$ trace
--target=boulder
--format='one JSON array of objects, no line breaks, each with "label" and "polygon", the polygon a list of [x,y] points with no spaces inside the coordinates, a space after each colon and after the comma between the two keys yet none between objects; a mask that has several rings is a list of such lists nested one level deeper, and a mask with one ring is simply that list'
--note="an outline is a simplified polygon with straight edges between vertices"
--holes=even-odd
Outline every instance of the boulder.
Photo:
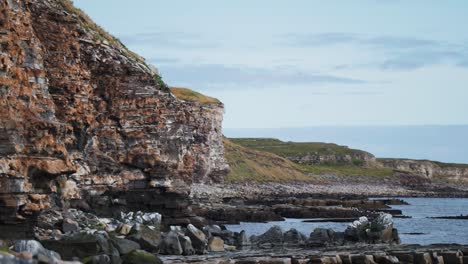
[{"label": "boulder", "polygon": [[305,235],[304,235],[295,229],[293,228],[284,233],[284,243],[288,245],[303,245],[306,240],[306,239]]},{"label": "boulder", "polygon": [[163,263],[159,258],[152,254],[146,251],[142,250],[134,250],[128,254],[123,257],[123,261],[122,264],[161,264]]},{"label": "boulder", "polygon": [[183,251],[183,255],[187,255],[186,256],[195,254],[195,251],[192,245],[191,239],[187,236],[182,235],[178,237]]},{"label": "boulder", "polygon": [[112,263],[120,263],[119,252],[108,240],[107,233],[101,232],[88,233],[84,232],[80,232],[78,233],[73,233],[67,236],[63,236],[60,240],[50,240],[42,241],[44,246],[57,252],[66,260],[70,260],[76,257],[81,259],[104,254],[110,256]]},{"label": "boulder", "polygon": [[133,251],[141,248],[139,244],[133,241],[127,239],[117,238],[113,238],[112,237],[111,242],[118,251],[119,251],[120,255],[125,255]]},{"label": "boulder", "polygon": [[186,235],[190,238],[193,248],[197,254],[204,254],[206,253],[207,243],[208,242],[204,233],[191,224],[187,225]]},{"label": "boulder", "polygon": [[235,234],[235,243],[234,245],[239,248],[244,248],[250,246],[250,241],[244,230],[240,231],[242,232],[236,233]]},{"label": "boulder", "polygon": [[438,255],[443,257],[444,263],[447,264],[463,264],[463,255],[461,251],[448,251],[446,252],[439,252]]},{"label": "boulder", "polygon": [[264,244],[270,244],[274,246],[277,245],[282,245],[284,240],[282,228],[278,226],[273,226],[267,231],[263,234],[259,236],[253,236],[250,238],[251,242],[257,244],[257,245]]},{"label": "boulder", "polygon": [[135,224],[132,228],[129,235],[126,238],[134,241],[140,244],[141,248],[150,252],[158,253],[159,251],[160,242],[161,238],[160,232],[158,230],[154,230],[144,225],[139,224]]},{"label": "boulder", "polygon": [[41,255],[46,257],[53,261],[60,260],[61,258],[60,254],[51,250],[45,249],[41,243],[37,241],[33,240],[19,240],[14,243],[14,251],[19,252],[27,252],[31,253],[33,257],[37,257]]},{"label": "boulder", "polygon": [[344,238],[346,241],[353,242],[378,243],[387,243],[391,244],[394,243],[398,244],[400,241],[397,230],[393,228],[393,220],[391,214],[382,213],[372,221],[370,221],[365,217],[360,217],[359,220],[355,221],[347,227],[344,234]]},{"label": "boulder", "polygon": [[211,238],[208,243],[208,251],[215,252],[223,252],[224,250],[224,241],[220,238],[215,236]]},{"label": "boulder", "polygon": [[333,242],[335,238],[335,233],[332,229],[316,228],[310,235],[308,241],[307,239],[307,243],[309,246],[316,247],[321,247],[329,244]]},{"label": "boulder", "polygon": [[182,255],[183,253],[183,249],[179,239],[179,235],[178,233],[174,231],[170,231],[170,232],[163,234],[162,235],[161,243],[160,247],[160,251],[159,253],[163,255]]},{"label": "boulder", "polygon": [[78,222],[75,221],[71,219],[67,218],[66,217],[63,221],[62,226],[62,231],[65,233],[74,232],[79,230],[80,228]]}]

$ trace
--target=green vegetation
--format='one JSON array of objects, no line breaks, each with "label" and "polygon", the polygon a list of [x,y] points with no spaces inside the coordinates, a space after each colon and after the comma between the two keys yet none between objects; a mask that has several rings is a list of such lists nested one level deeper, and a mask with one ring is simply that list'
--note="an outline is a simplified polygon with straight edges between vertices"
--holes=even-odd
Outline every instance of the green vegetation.
[{"label": "green vegetation", "polygon": [[238,138],[234,139],[229,139],[233,142],[240,145],[258,150],[261,150],[273,153],[285,157],[297,156],[304,155],[308,153],[316,153],[320,155],[331,155],[360,154],[364,154],[366,152],[359,150],[351,149],[345,146],[342,146],[330,143],[308,142],[284,142],[277,139],[269,138]]},{"label": "green vegetation", "polygon": [[221,103],[218,99],[207,96],[187,88],[173,87],[170,88],[173,94],[178,98],[183,100],[188,101],[198,102],[204,104],[217,104]]},{"label": "green vegetation", "polygon": [[154,83],[155,85],[159,87],[159,88],[168,92],[170,92],[170,89],[168,85],[163,81],[161,76],[157,74],[155,74],[153,75]]},{"label": "green vegetation", "polygon": [[286,158],[287,156],[302,155],[305,153],[317,152],[322,153],[352,153],[360,150],[354,150],[333,144],[319,143],[303,143],[283,142],[277,139],[253,138],[245,139],[224,139],[225,153],[226,158],[231,168],[231,173],[227,176],[227,181],[232,182],[254,181],[259,182],[280,182],[303,181],[315,182],[319,181],[317,176],[322,175],[331,175],[347,177],[365,176],[386,177],[393,175],[393,170],[376,166],[367,168],[362,166],[362,161],[357,159],[353,161],[353,165],[339,165],[333,164],[311,165],[297,164]]},{"label": "green vegetation", "polygon": [[281,182],[304,181],[312,181],[316,180],[314,177],[304,174],[299,166],[288,160],[274,154],[250,149],[236,144],[225,138],[223,141],[225,149],[225,156],[230,166],[231,170],[226,179],[229,182],[246,182],[250,181],[257,182]]}]

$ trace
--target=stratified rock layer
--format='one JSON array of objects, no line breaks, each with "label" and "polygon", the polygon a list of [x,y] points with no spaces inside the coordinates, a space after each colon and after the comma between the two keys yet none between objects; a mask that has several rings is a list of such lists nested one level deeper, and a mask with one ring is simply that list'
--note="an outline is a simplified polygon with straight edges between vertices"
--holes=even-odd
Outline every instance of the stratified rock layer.
[{"label": "stratified rock layer", "polygon": [[87,17],[65,0],[5,0],[0,3],[0,223],[18,224],[33,218],[40,210],[54,206],[68,206],[70,201],[87,208],[86,200],[92,207],[127,209],[133,205],[140,208],[164,211],[168,216],[181,217],[188,215],[186,197],[192,182],[221,181],[228,170],[221,140],[222,104],[204,104],[179,100],[173,96],[158,74],[144,63],[143,59],[127,50],[124,46],[93,23]]}]

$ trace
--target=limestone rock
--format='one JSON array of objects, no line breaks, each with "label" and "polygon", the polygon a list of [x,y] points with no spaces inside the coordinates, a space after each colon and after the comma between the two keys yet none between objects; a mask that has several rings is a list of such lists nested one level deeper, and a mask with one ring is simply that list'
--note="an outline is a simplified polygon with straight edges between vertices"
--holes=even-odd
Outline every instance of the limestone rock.
[{"label": "limestone rock", "polygon": [[215,236],[211,238],[208,243],[208,251],[215,252],[223,252],[224,250],[224,241],[220,238]]}]

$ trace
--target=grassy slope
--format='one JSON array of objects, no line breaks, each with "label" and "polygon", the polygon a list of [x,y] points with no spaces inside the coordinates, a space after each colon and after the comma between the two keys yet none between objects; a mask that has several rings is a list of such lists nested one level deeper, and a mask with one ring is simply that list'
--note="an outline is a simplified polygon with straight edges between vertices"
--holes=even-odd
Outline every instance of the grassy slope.
[{"label": "grassy slope", "polygon": [[245,182],[249,181],[262,182],[314,182],[321,181],[316,175],[332,175],[348,177],[359,176],[372,176],[381,177],[394,175],[392,169],[376,168],[365,168],[354,166],[314,166],[297,164],[287,159],[275,154],[239,145],[228,139],[223,140],[225,148],[225,156],[231,168],[231,172],[226,179],[229,182]]},{"label": "grassy slope", "polygon": [[203,104],[210,104],[212,103],[217,104],[221,102],[218,99],[204,95],[202,94],[187,88],[173,87],[170,88],[172,92],[177,98],[187,101],[192,101],[199,102]]},{"label": "grassy slope", "polygon": [[[289,169],[294,168],[294,172],[299,172],[304,175],[318,175],[355,176],[370,176],[383,177],[393,175],[393,170],[379,167],[366,168],[355,166],[325,165],[316,166],[308,165],[296,164],[286,159],[287,162],[277,163],[273,163],[271,159],[280,159],[284,161],[285,159],[279,156],[285,157],[289,155],[317,152],[322,154],[349,153],[360,150],[355,150],[333,144],[321,143],[301,143],[283,142],[276,139],[248,139],[245,138],[241,139],[233,139],[225,140],[226,154],[228,161],[232,167],[231,162],[236,164],[233,175],[228,176],[229,180],[234,179],[243,179],[243,175],[247,173],[241,170],[251,171],[253,165],[250,163],[259,161],[258,156],[246,154],[248,153],[262,153],[263,155],[270,154],[267,159],[261,159],[262,164],[270,163],[269,169],[273,171],[279,171],[278,175],[282,175],[282,179],[287,180],[288,176],[283,175],[291,172],[291,170],[285,170],[281,167],[287,165]],[[250,178],[258,178],[262,181],[269,178],[268,174],[264,173],[251,174]],[[314,176],[304,176],[308,179]],[[255,161],[249,160],[255,157]],[[274,176],[270,178],[278,178]],[[295,177],[299,179],[303,177]]]},{"label": "grassy slope", "polygon": [[366,153],[363,151],[349,148],[345,146],[341,146],[334,144],[329,143],[307,142],[284,142],[277,139],[267,138],[237,138],[235,139],[230,139],[235,143],[247,147],[259,150],[270,152],[284,157],[288,156],[303,155],[309,153],[316,153],[324,155],[327,154],[345,154]]},{"label": "grassy slope", "polygon": [[302,172],[300,167],[292,162],[286,159],[271,153],[259,151],[247,148],[234,143],[227,139],[223,140],[225,151],[225,156],[230,166],[231,170],[225,181],[232,182],[244,182],[248,181],[263,182],[280,182],[303,181],[314,181],[315,177],[309,176]]}]

